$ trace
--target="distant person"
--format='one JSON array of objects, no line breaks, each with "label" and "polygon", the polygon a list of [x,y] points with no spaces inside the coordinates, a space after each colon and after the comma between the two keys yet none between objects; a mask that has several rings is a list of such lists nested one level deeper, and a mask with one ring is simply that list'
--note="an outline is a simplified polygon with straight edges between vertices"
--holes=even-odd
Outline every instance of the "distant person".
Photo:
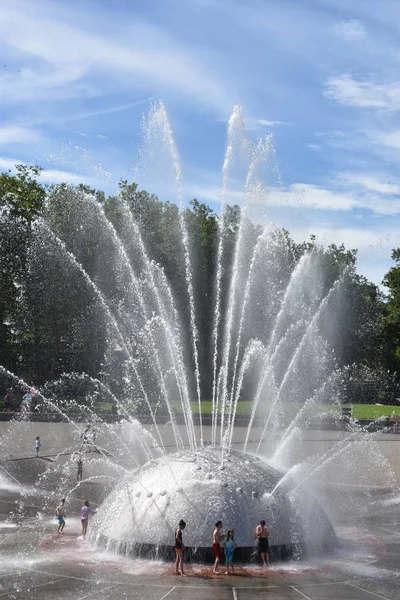
[{"label": "distant person", "polygon": [[81,510],[81,515],[82,535],[82,539],[85,539],[87,531],[89,515],[90,513],[94,514],[98,511],[92,509],[89,504],[88,500],[85,500]]},{"label": "distant person", "polygon": [[22,408],[28,411],[31,410],[31,403],[33,399],[33,394],[31,390],[29,390],[23,397],[23,399]]},{"label": "distant person", "polygon": [[96,441],[96,437],[97,433],[95,428],[92,428],[90,432],[89,433],[89,438],[90,442],[94,447],[95,451],[98,451],[95,443]]},{"label": "distant person", "polygon": [[215,524],[215,528],[213,532],[213,541],[212,546],[214,554],[215,560],[213,571],[213,573],[219,575],[218,566],[220,562],[221,556],[221,542],[226,536],[221,533],[222,527],[222,521],[218,520]]},{"label": "distant person", "polygon": [[182,531],[186,528],[186,524],[183,520],[179,520],[178,528],[175,531],[175,550],[176,554],[175,569],[175,574],[185,576],[184,572],[183,561],[183,550],[184,544],[183,546]]},{"label": "distant person", "polygon": [[35,440],[35,452],[37,458],[39,456],[40,446],[41,448],[40,436],[37,436]]},{"label": "distant person", "polygon": [[77,462],[77,481],[82,481],[83,473],[83,462],[81,457],[80,456]]},{"label": "distant person", "polygon": [[4,407],[3,412],[7,413],[12,412],[13,408],[13,402],[14,392],[12,388],[9,388],[3,400],[4,404]]},{"label": "distant person", "polygon": [[56,509],[56,516],[58,520],[58,526],[57,533],[63,533],[63,530],[65,526],[65,519],[66,515],[65,506],[65,499],[62,499],[60,504],[59,505]]},{"label": "distant person", "polygon": [[84,445],[87,445],[89,441],[90,437],[90,425],[89,425],[85,427],[81,434],[81,439],[82,441],[81,446],[79,451],[81,451]]},{"label": "distant person", "polygon": [[224,574],[229,575],[229,568],[233,569],[232,570],[232,574],[234,572],[233,561],[234,551],[237,546],[234,539],[234,530],[230,529],[227,533],[225,541],[226,566],[226,573]]},{"label": "distant person", "polygon": [[258,552],[262,560],[264,568],[270,565],[269,560],[269,541],[268,539],[269,535],[269,531],[265,524],[265,520],[261,520],[259,525],[256,528],[255,533],[258,543]]}]

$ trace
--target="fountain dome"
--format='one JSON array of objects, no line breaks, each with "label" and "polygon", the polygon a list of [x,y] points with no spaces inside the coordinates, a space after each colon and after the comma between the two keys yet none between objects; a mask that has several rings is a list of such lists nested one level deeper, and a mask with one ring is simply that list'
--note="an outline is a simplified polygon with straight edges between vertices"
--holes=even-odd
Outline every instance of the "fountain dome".
[{"label": "fountain dome", "polygon": [[108,547],[130,554],[167,556],[172,553],[174,542],[174,532],[180,519],[187,523],[184,538],[185,547],[198,559],[211,558],[212,531],[217,520],[222,520],[225,530],[235,528],[235,537],[242,559],[250,558],[255,546],[254,529],[261,519],[265,519],[270,529],[270,546],[272,554],[281,558],[318,552],[333,546],[335,541],[335,533],[329,520],[321,508],[309,494],[299,490],[293,480],[286,478],[282,481],[285,473],[252,455],[234,451],[225,454],[222,461],[221,448],[206,447],[198,452],[180,452],[150,461],[120,482],[103,503],[93,524],[93,530],[98,542],[106,542]]}]

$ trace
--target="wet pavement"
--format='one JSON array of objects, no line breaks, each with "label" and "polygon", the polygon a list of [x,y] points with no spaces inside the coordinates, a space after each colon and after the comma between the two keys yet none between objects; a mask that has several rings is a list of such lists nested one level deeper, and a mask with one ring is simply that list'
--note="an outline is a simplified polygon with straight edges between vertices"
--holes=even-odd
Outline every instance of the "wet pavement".
[{"label": "wet pavement", "polygon": [[57,522],[50,516],[38,518],[39,498],[37,504],[30,498],[19,517],[11,516],[15,511],[15,502],[21,500],[17,490],[3,489],[0,494],[0,598],[19,599],[67,599],[82,600],[87,598],[111,600],[162,600],[168,597],[180,600],[254,600],[265,598],[272,600],[296,599],[321,600],[365,600],[375,598],[397,600],[400,596],[400,505],[392,501],[387,505],[381,503],[363,524],[341,531],[347,538],[335,555],[317,560],[272,565],[268,570],[256,565],[235,565],[235,575],[225,576],[222,567],[220,577],[213,574],[210,566],[187,564],[185,578],[174,575],[173,564],[128,558],[98,549],[88,540],[79,539],[80,527],[78,516],[68,517],[64,535],[56,534]]},{"label": "wet pavement", "polygon": [[55,455],[51,452],[36,460],[13,448],[9,452],[15,455],[0,460],[0,598],[35,600],[57,599],[140,600],[162,600],[169,598],[176,600],[256,600],[264,598],[271,600],[372,600],[376,598],[395,600],[400,599],[400,497],[387,496],[382,492],[371,500],[370,510],[358,522],[345,520],[337,530],[341,545],[334,555],[291,563],[273,564],[269,570],[256,565],[235,565],[235,575],[226,576],[222,567],[220,576],[213,575],[211,567],[191,564],[186,567],[186,577],[175,576],[173,565],[161,562],[127,558],[95,547],[90,540],[80,540],[79,507],[83,497],[89,496],[95,505],[101,501],[104,488],[92,481],[85,484],[67,508],[67,524],[63,535],[56,534],[57,522],[49,507],[58,504],[58,496],[49,502],[48,493],[33,484],[49,466],[62,472],[63,460],[68,460],[69,454]]}]

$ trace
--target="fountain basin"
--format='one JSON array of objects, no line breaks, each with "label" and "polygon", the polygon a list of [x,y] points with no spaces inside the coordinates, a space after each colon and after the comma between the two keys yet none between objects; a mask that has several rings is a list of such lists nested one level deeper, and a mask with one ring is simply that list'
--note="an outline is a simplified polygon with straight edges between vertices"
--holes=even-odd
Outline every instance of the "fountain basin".
[{"label": "fountain basin", "polygon": [[302,491],[297,482],[287,478],[278,486],[285,473],[255,456],[235,451],[224,452],[223,460],[221,448],[206,447],[196,453],[185,451],[152,460],[120,482],[103,503],[93,523],[92,533],[100,544],[106,544],[109,549],[133,555],[165,557],[174,555],[174,531],[181,518],[187,523],[183,538],[188,557],[198,560],[212,559],[211,547],[214,524],[219,519],[224,523],[224,531],[233,527],[238,548],[237,559],[248,560],[256,553],[254,531],[261,518],[265,520],[270,530],[271,557],[290,558],[325,552],[335,546],[336,538],[334,530],[327,516],[312,496]]}]

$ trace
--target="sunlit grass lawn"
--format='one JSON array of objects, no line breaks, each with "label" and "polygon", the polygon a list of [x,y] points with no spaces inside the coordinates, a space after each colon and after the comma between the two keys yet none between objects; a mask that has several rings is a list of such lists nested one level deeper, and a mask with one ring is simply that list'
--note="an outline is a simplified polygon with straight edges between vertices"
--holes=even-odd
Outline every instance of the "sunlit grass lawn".
[{"label": "sunlit grass lawn", "polygon": [[[400,405],[388,405],[380,406],[373,404],[354,404],[352,407],[352,417],[361,420],[373,421],[379,418],[394,415],[400,418]],[[335,404],[322,404],[306,407],[304,416],[315,416],[326,413],[335,413],[340,417],[342,408],[349,407],[351,405],[345,405],[339,406]],[[295,403],[287,403],[283,409],[284,415],[286,419],[292,419],[299,411],[302,405]],[[252,405],[251,401],[239,401],[237,408],[237,415],[242,416],[250,416]],[[112,405],[110,402],[97,402],[93,408],[96,413],[104,414],[111,413]],[[211,415],[212,411],[212,400],[205,400],[201,402],[201,411],[202,415]],[[193,414],[199,414],[199,407],[198,402],[192,401],[191,403]],[[180,402],[174,402],[175,414],[182,414],[182,408]],[[0,400],[0,412],[4,409]],[[131,412],[128,407],[128,412]]]},{"label": "sunlit grass lawn", "polygon": [[[352,417],[361,420],[375,420],[383,416],[390,416],[393,414],[400,417],[400,405],[392,406],[393,405],[378,406],[374,404],[354,404],[352,408]],[[325,413],[336,413],[340,416],[342,408],[350,407],[350,405],[324,404],[320,404],[307,407],[306,411],[310,416]],[[239,401],[237,409],[237,415],[250,415],[252,403],[249,401]],[[284,408],[284,411],[288,417],[295,416],[301,408],[301,404],[291,403],[287,403]],[[212,411],[212,400],[205,400],[201,402],[201,413],[204,415],[211,415]],[[198,402],[191,402],[192,409],[194,414],[199,414],[199,407]],[[176,403],[175,408],[177,413],[183,412],[180,404]]]}]

